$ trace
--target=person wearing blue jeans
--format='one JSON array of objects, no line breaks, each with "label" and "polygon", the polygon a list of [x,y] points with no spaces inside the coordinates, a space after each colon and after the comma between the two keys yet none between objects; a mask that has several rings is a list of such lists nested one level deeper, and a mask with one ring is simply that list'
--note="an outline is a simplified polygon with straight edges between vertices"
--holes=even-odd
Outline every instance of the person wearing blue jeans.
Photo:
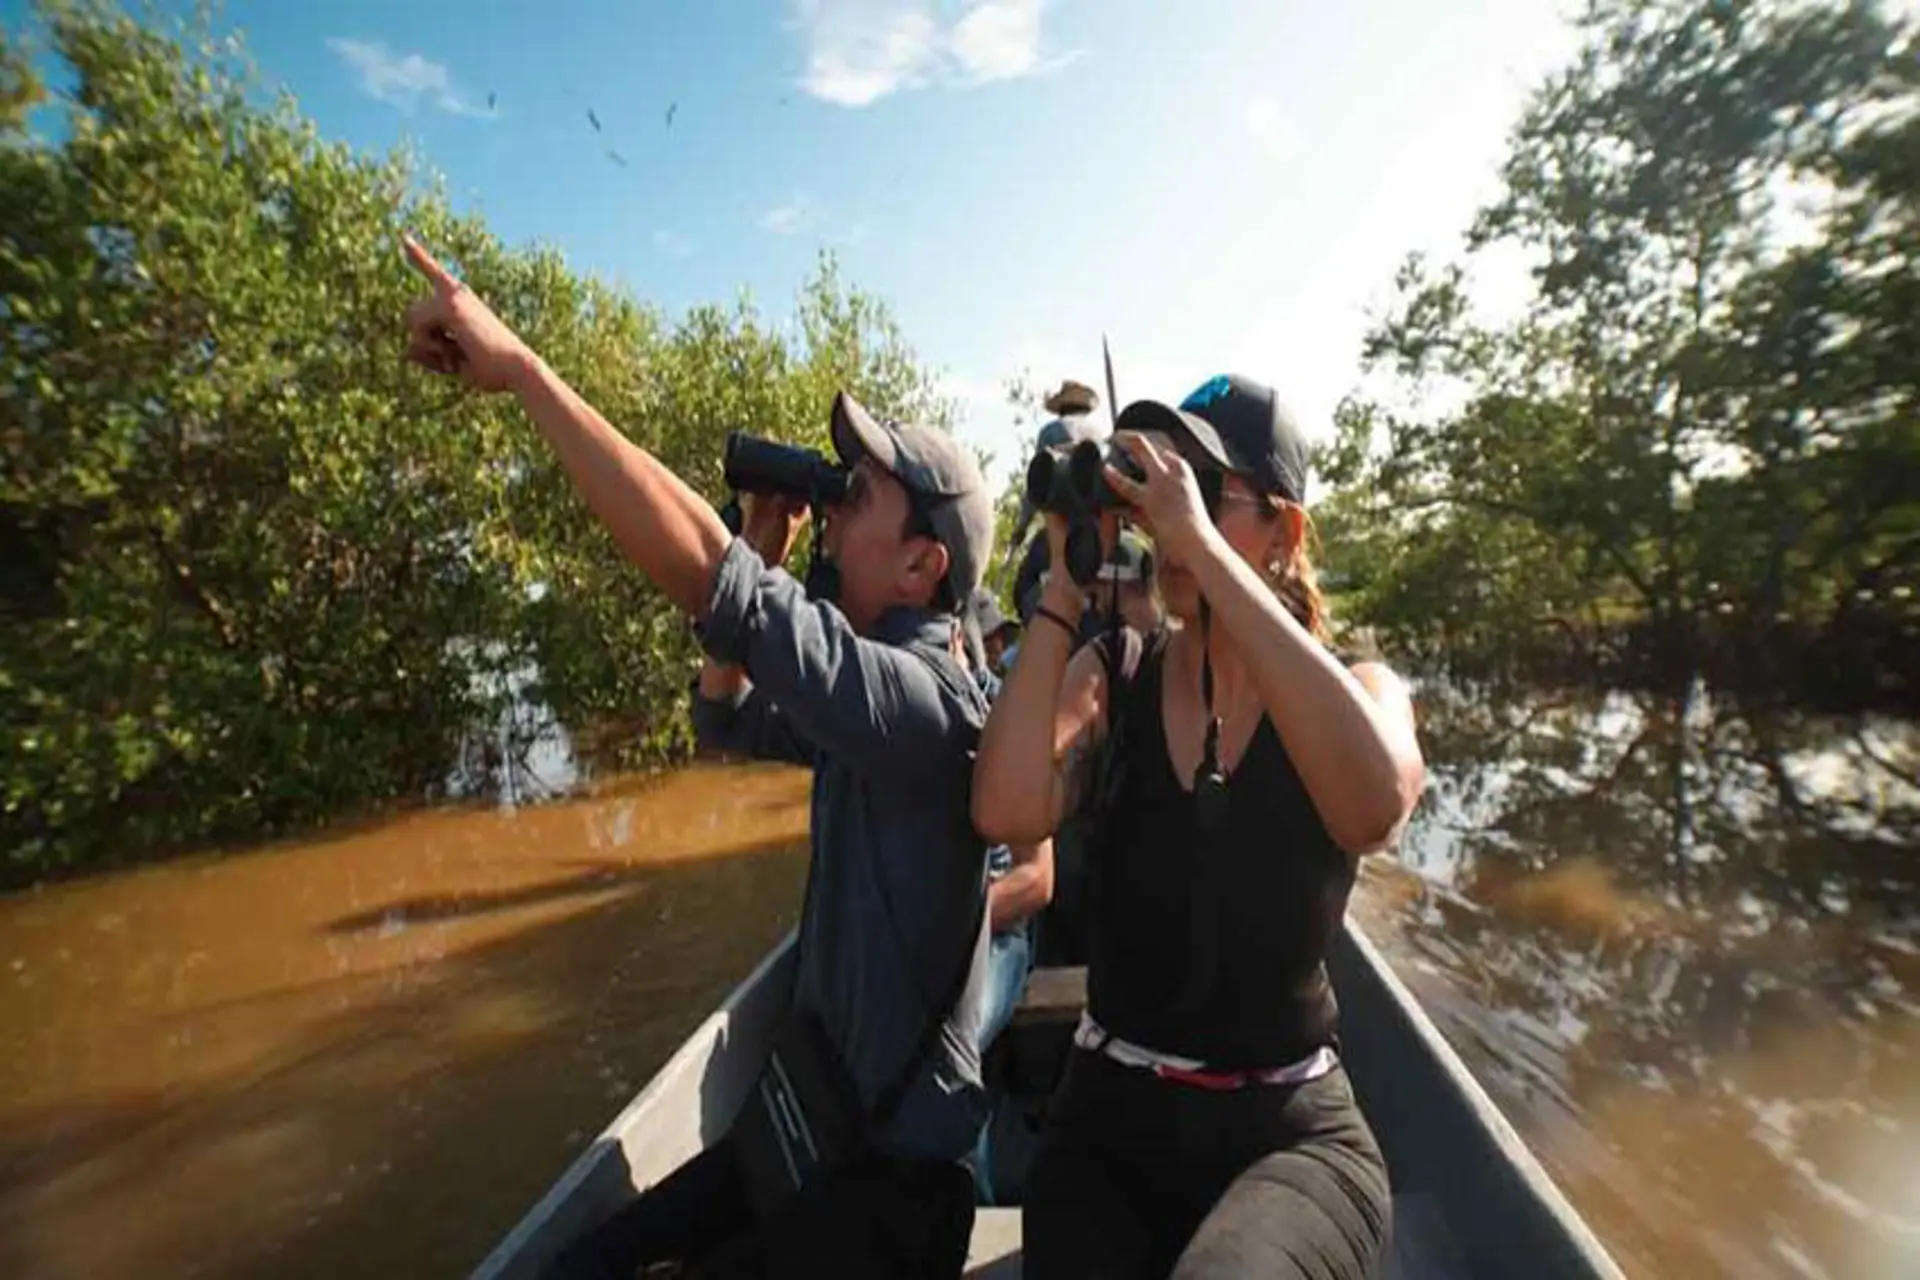
[{"label": "person wearing blue jeans", "polygon": [[[1036,845],[996,846],[988,850],[989,884],[988,910],[992,929],[979,1020],[982,1058],[1007,1025],[1024,992],[1036,947],[1039,915],[1052,897],[1053,864],[1051,840]],[[995,1203],[990,1174],[992,1121],[980,1133],[971,1157],[977,1195],[983,1205]]]},{"label": "person wearing blue jeans", "polygon": [[[1006,1026],[1023,993],[1036,949],[1039,915],[1053,899],[1054,868],[1051,839],[1038,844],[1018,846],[998,845],[987,850],[988,908],[991,935],[982,996],[979,1049],[983,1056]],[[997,694],[1001,681],[991,670],[971,664],[956,643],[956,656],[967,666],[990,703]],[[986,1139],[984,1130],[975,1154],[984,1158]],[[972,609],[981,608],[977,598]]]},{"label": "person wearing blue jeans", "polygon": [[[1023,994],[1037,947],[1038,916],[1053,900],[1054,864],[1051,840],[1020,846],[998,845],[987,850],[989,945],[978,1010],[979,1052],[982,1058],[1008,1024]],[[955,637],[952,656],[970,673],[989,703],[998,695],[1002,683],[985,656],[984,636],[1008,625],[989,591],[982,587],[974,592],[963,614],[962,634]],[[994,1204],[990,1172],[992,1118],[981,1130],[970,1158],[977,1196],[982,1204]]]},{"label": "person wearing blue jeans", "polygon": [[[990,944],[981,1031],[983,1052],[1004,1030],[1023,992],[1031,966],[1039,911],[1050,897],[1051,864],[1050,844],[1023,847],[1024,858],[1017,859],[1010,847],[1002,845],[989,849],[989,911],[992,916],[995,902],[1003,900],[1008,904],[995,920]],[[1017,869],[1022,878],[1006,882]]]}]

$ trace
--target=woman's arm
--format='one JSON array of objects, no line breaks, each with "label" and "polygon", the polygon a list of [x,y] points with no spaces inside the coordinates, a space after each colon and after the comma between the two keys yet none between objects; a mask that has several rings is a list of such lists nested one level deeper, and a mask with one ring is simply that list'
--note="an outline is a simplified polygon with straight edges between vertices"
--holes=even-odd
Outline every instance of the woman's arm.
[{"label": "woman's arm", "polygon": [[[1102,727],[1105,677],[1097,652],[1090,646],[1073,656],[1076,635],[1038,611],[1029,622],[1016,662],[995,702],[978,747],[971,809],[976,830],[990,843],[1033,844],[1051,837],[1064,813],[1072,810],[1084,760]],[[1085,601],[1055,556],[1056,565],[1039,607],[1076,626]]]},{"label": "woman's arm", "polygon": [[1369,662],[1349,671],[1290,614],[1269,585],[1210,528],[1202,537],[1203,552],[1189,564],[1219,626],[1232,638],[1254,681],[1264,707],[1332,838],[1351,854],[1365,854],[1389,847],[1411,814],[1424,785],[1424,764],[1416,737],[1411,700],[1403,682],[1386,666]]},{"label": "woman's arm", "polygon": [[1218,626],[1231,638],[1249,671],[1262,702],[1331,837],[1356,856],[1389,846],[1411,813],[1424,786],[1424,765],[1415,734],[1411,702],[1402,683],[1387,668],[1370,663],[1351,673],[1294,618],[1264,579],[1232,549],[1207,515],[1190,467],[1173,449],[1124,434],[1119,439],[1142,468],[1144,480],[1136,482],[1108,467],[1107,480],[1145,515],[1157,538],[1192,572]]}]

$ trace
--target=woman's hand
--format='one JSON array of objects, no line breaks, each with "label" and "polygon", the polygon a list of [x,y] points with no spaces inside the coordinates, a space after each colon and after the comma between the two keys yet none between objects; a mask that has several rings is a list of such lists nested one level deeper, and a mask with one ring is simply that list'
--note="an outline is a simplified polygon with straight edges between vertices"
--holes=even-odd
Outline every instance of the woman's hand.
[{"label": "woman's hand", "polygon": [[784,494],[749,494],[741,494],[742,514],[742,536],[759,554],[770,569],[784,564],[799,533],[809,518],[810,512],[806,499]]},{"label": "woman's hand", "polygon": [[1045,517],[1050,551],[1050,562],[1039,604],[1066,621],[1077,625],[1087,603],[1085,591],[1072,577],[1067,564],[1066,543],[1071,524],[1066,517],[1049,512]]},{"label": "woman's hand", "polygon": [[1050,552],[1049,567],[1046,578],[1048,586],[1070,579],[1067,567],[1066,547],[1067,537],[1071,525],[1067,518],[1049,511],[1044,517]]},{"label": "woman's hand", "polygon": [[410,235],[402,241],[408,261],[429,283],[432,291],[409,306],[406,315],[409,342],[408,359],[434,372],[457,377],[481,392],[513,391],[537,361],[529,347],[464,284],[453,276]]},{"label": "woman's hand", "polygon": [[1105,468],[1106,481],[1131,507],[1156,544],[1172,561],[1189,561],[1197,557],[1213,527],[1191,467],[1169,443],[1133,432],[1120,432],[1114,442],[1139,464],[1145,478],[1137,482],[1110,466]]}]

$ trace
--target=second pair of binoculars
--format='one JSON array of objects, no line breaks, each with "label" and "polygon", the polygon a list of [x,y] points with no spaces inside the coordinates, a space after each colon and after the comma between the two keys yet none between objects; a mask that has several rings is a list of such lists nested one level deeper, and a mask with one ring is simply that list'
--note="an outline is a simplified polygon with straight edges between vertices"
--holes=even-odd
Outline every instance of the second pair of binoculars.
[{"label": "second pair of binoculars", "polygon": [[1084,587],[1095,581],[1104,557],[1098,524],[1101,513],[1126,507],[1126,502],[1107,482],[1105,467],[1137,481],[1145,479],[1143,470],[1132,457],[1113,445],[1084,439],[1069,446],[1042,448],[1031,461],[1026,474],[1024,496],[1028,509],[1066,517],[1068,525],[1064,550],[1067,569],[1074,582]]},{"label": "second pair of binoculars", "polygon": [[1024,497],[1030,509],[1068,517],[1089,516],[1128,505],[1107,483],[1105,468],[1110,466],[1123,475],[1140,482],[1145,476],[1139,464],[1128,454],[1110,442],[1105,445],[1095,440],[1082,440],[1070,445],[1041,449],[1030,462],[1025,479]]}]

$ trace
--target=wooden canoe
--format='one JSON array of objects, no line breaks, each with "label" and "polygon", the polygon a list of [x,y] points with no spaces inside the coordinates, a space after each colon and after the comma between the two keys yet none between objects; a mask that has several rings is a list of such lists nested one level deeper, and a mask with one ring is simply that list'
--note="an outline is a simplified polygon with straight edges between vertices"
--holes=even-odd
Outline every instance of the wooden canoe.
[{"label": "wooden canoe", "polygon": [[[1368,940],[1350,924],[1329,961],[1341,1008],[1344,1065],[1388,1161],[1394,1193],[1394,1238],[1384,1274],[1412,1279],[1620,1277],[1620,1269]],[[484,1279],[533,1277],[564,1242],[670,1172],[724,1132],[755,1076],[792,985],[791,937],[761,962],[487,1257],[474,1274]],[[1037,971],[1021,1010],[988,1061],[989,1078],[1007,1093],[994,1121],[996,1164],[1024,1159],[1020,1135],[1030,1135],[1085,991],[1083,970]],[[978,1212],[968,1276],[1001,1278],[1019,1276],[1019,1210],[1001,1207]]]}]

